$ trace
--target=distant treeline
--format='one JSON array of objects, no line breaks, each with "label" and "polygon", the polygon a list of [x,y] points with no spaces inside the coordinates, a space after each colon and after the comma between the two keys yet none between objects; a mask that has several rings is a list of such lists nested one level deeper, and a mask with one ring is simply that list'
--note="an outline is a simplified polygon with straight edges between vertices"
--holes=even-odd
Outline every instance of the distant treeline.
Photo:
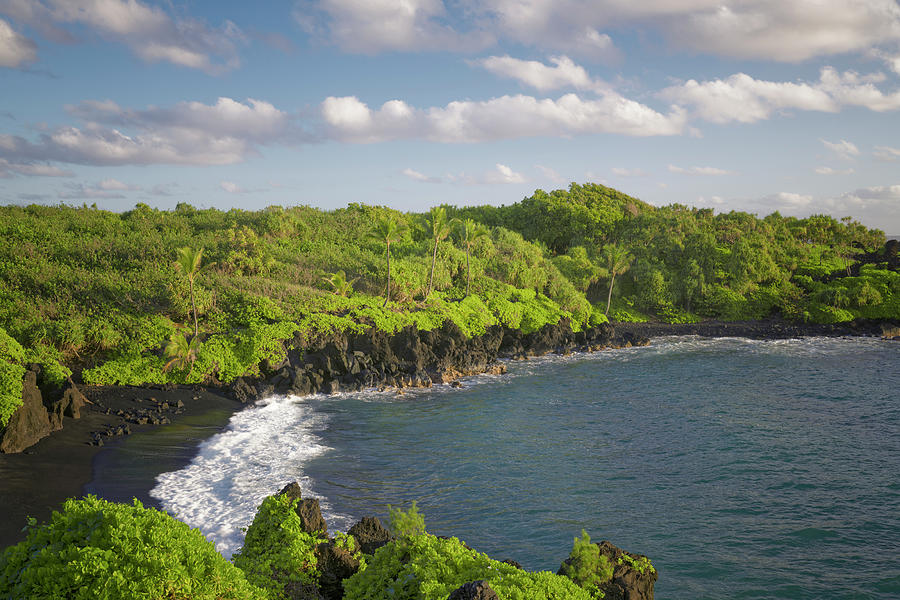
[{"label": "distant treeline", "polygon": [[[89,383],[201,382],[213,377],[225,382],[257,369],[261,361],[281,357],[287,345],[324,331],[378,327],[392,332],[410,324],[429,330],[451,318],[468,335],[477,335],[495,323],[530,331],[567,317],[575,329],[612,320],[694,321],[701,318],[758,319],[775,315],[803,321],[840,322],[858,318],[900,318],[900,279],[895,246],[885,246],[885,236],[854,221],[819,215],[800,220],[773,214],[761,219],[741,211],[722,214],[676,205],[656,208],[603,185],[571,185],[569,190],[539,191],[512,206],[444,207],[422,215],[357,204],[331,212],[308,207],[271,207],[260,211],[197,209],[182,203],[173,211],[161,211],[142,204],[123,214],[88,207],[0,206],[0,423],[5,422],[17,402],[26,363],[41,363],[46,381],[61,381],[73,371]],[[203,253],[192,278],[175,264],[184,248]],[[390,293],[387,301],[387,258],[390,262]],[[199,335],[193,335],[196,312]]]}]

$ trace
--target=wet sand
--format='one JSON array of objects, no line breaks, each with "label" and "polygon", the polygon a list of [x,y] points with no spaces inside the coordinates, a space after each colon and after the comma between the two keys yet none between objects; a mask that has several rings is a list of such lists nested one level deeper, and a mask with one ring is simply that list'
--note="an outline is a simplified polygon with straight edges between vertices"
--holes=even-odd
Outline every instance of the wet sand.
[{"label": "wet sand", "polygon": [[[64,427],[20,454],[0,454],[0,548],[19,542],[26,536],[22,530],[29,516],[43,522],[69,498],[78,498],[90,493],[115,501],[131,501],[135,496],[147,505],[156,506],[149,494],[159,473],[180,469],[195,456],[199,443],[225,428],[233,413],[245,406],[215,390],[187,387],[166,390],[131,387],[85,387],[81,389],[93,404],[83,407],[81,420],[64,419]],[[133,434],[105,439],[103,447],[90,445],[94,433],[124,423],[116,411],[153,406],[151,399],[175,406],[180,400],[184,406],[180,413],[167,412],[171,425],[129,425]]]}]

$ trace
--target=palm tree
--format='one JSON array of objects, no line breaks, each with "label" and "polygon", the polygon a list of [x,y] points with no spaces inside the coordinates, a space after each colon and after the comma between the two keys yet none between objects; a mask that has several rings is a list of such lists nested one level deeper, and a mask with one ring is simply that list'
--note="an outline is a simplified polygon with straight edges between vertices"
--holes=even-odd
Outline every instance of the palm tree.
[{"label": "palm tree", "polygon": [[432,207],[429,215],[426,219],[433,243],[433,254],[429,280],[425,296],[427,298],[433,288],[433,280],[435,268],[437,251],[439,242],[447,238],[451,230],[450,224],[447,218],[445,207]]},{"label": "palm tree", "polygon": [[187,366],[191,367],[187,375],[190,377],[199,350],[200,344],[199,338],[195,335],[189,342],[186,335],[177,331],[172,333],[170,340],[165,349],[165,357],[169,359],[163,368],[163,373],[173,369],[183,369]]},{"label": "palm tree", "polygon": [[471,278],[470,273],[470,249],[473,242],[477,239],[488,235],[488,230],[482,224],[475,222],[472,218],[468,218],[463,221],[459,219],[454,219],[452,223],[457,226],[460,237],[460,241],[465,245],[466,253],[467,278],[466,297],[469,295]]},{"label": "palm tree", "polygon": [[399,241],[405,228],[405,224],[398,223],[392,214],[384,216],[380,216],[376,221],[370,236],[386,244],[387,268],[387,280],[384,306],[386,306],[390,297],[390,245],[394,242]]},{"label": "palm tree", "polygon": [[332,273],[327,277],[323,277],[323,280],[331,285],[335,294],[337,295],[347,297],[353,290],[353,284],[358,278],[347,280],[345,272],[342,270]]},{"label": "palm tree", "polygon": [[199,332],[197,311],[194,292],[194,281],[197,274],[199,272],[203,253],[203,247],[198,250],[188,247],[183,247],[177,250],[177,259],[175,263],[176,270],[182,271],[188,278],[190,289],[190,293],[194,322],[194,338],[196,338]]},{"label": "palm tree", "polygon": [[608,315],[611,302],[611,298],[614,282],[616,275],[622,274],[628,270],[633,259],[633,256],[627,252],[626,248],[613,244],[608,244],[602,249],[602,254],[611,278],[610,281],[608,298],[606,310],[604,314]]}]

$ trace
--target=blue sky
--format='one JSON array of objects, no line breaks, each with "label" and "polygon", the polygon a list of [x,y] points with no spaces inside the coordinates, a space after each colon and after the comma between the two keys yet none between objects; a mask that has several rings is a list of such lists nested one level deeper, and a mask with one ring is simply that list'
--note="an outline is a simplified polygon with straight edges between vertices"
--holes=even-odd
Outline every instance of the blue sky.
[{"label": "blue sky", "polygon": [[897,0],[425,0],[310,0],[260,3],[115,0],[0,0],[0,203],[86,204],[126,211],[139,202],[169,209],[182,201],[200,207],[256,209],[275,204],[334,208],[357,202],[421,211],[435,204],[512,204],[535,191],[591,181],[606,184],[656,205],[675,203],[757,213],[850,215],[889,234],[900,234],[900,5]]}]

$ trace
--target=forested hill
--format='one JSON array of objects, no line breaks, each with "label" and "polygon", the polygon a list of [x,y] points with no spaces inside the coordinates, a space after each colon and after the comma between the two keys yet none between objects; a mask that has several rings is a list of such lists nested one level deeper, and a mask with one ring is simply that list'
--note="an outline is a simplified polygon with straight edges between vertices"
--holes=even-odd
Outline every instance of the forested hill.
[{"label": "forested hill", "polygon": [[[173,211],[159,211],[142,204],[121,215],[88,207],[0,206],[0,423],[4,423],[18,398],[25,364],[39,362],[48,381],[61,380],[73,371],[89,383],[201,382],[212,376],[226,382],[283,353],[286,345],[319,332],[377,327],[393,332],[409,324],[430,330],[450,318],[468,335],[477,335],[495,323],[530,331],[567,317],[575,328],[606,321],[607,301],[611,320],[695,321],[702,318],[755,319],[776,315],[801,321],[838,322],[859,318],[900,319],[900,275],[897,271],[897,243],[885,245],[885,235],[850,220],[819,216],[802,219],[696,209],[676,205],[657,208],[602,185],[572,185],[568,190],[540,191],[512,206],[450,207],[419,215],[357,204],[330,212],[308,207],[272,207],[259,211],[196,209],[183,203]],[[386,299],[388,256],[390,260],[390,296]]]}]

